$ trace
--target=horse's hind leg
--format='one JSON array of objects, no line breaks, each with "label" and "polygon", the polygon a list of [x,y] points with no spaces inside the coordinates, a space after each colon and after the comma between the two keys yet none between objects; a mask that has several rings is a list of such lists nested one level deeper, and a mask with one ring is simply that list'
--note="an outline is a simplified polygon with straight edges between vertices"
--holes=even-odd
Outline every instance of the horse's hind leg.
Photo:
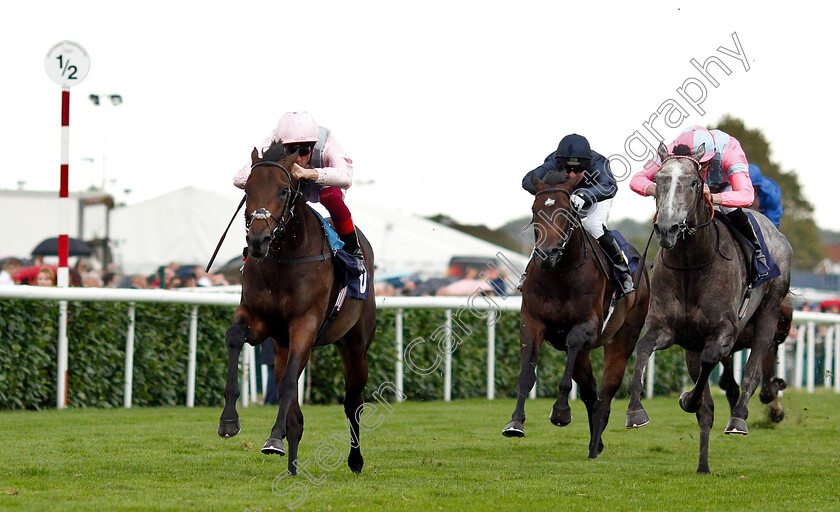
[{"label": "horse's hind leg", "polygon": [[350,433],[351,439],[348,465],[353,473],[362,473],[364,462],[360,447],[359,419],[362,415],[364,405],[362,395],[368,379],[367,348],[363,342],[352,342],[349,337],[337,345],[342,358],[345,381],[345,391],[344,410],[351,429]]},{"label": "horse's hind leg", "polygon": [[293,475],[297,474],[297,457],[299,445],[303,434],[304,418],[300,407],[299,398],[291,404],[286,420],[286,427],[288,446],[288,472]]},{"label": "horse's hind leg", "polygon": [[571,409],[568,403],[568,396],[571,391],[572,378],[577,358],[582,348],[593,345],[598,333],[598,318],[593,317],[573,328],[567,336],[567,364],[562,378],[559,385],[559,396],[552,409],[550,420],[555,426],[566,426],[572,421]]},{"label": "horse's hind leg", "polygon": [[218,427],[218,435],[225,438],[237,435],[240,431],[240,426],[238,414],[236,410],[236,402],[240,395],[238,380],[238,369],[240,352],[245,342],[246,334],[244,321],[240,319],[227,330],[225,339],[228,352],[228,366],[227,379],[224,394],[225,403]]},{"label": "horse's hind leg", "polygon": [[543,342],[545,330],[545,324],[524,312],[520,330],[520,354],[521,366],[517,381],[517,403],[510,421],[503,430],[503,435],[507,437],[524,437],[525,402],[536,381],[536,369],[539,351]]},{"label": "horse's hind leg", "polygon": [[730,413],[733,411],[738,399],[740,395],[740,386],[735,380],[734,375],[733,360],[731,355],[727,355],[721,359],[722,369],[718,383],[722,390],[724,390],[730,407]]},{"label": "horse's hind leg", "polygon": [[[700,428],[700,446],[699,461],[697,471],[698,474],[706,474],[710,473],[708,460],[709,454],[709,446],[710,432],[714,422],[714,406],[708,383],[706,382],[703,392],[703,400],[699,409],[696,413],[698,424]],[[685,357],[689,372],[692,378],[696,383],[700,376],[701,372],[701,365],[699,353],[686,351]]]},{"label": "horse's hind leg", "polygon": [[611,402],[620,386],[630,357],[633,351],[638,334],[638,330],[628,326],[623,326],[618,332],[610,343],[605,346],[604,353],[605,362],[602,386],[596,404],[590,447],[589,458],[596,458],[603,450],[602,435],[608,423],[611,410]]}]

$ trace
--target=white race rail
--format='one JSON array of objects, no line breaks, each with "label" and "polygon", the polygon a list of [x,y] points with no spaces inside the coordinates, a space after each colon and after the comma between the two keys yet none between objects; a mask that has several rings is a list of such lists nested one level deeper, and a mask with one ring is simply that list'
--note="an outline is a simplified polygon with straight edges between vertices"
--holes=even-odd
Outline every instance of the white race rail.
[{"label": "white race rail", "polygon": [[[238,293],[206,293],[199,291],[144,290],[99,288],[59,288],[28,286],[1,286],[0,298],[35,300],[111,302],[127,302],[129,321],[126,337],[125,393],[124,406],[131,407],[135,320],[135,303],[172,303],[193,305],[191,313],[188,346],[189,355],[186,406],[193,407],[195,398],[196,342],[199,305],[236,307],[241,299]],[[504,311],[519,311],[522,297],[486,297],[474,295],[469,297],[377,297],[377,307],[396,309],[395,329],[395,382],[399,398],[403,391],[404,374],[403,319],[404,309],[441,309],[445,311],[440,323],[444,329],[444,400],[450,400],[452,384],[451,363],[453,336],[453,309],[456,317],[468,310],[471,315],[486,317],[488,354],[487,363],[487,399],[495,398],[495,370],[496,324],[499,314]],[[809,393],[814,391],[817,326],[828,326],[823,338],[824,356],[825,387],[834,387],[835,392],[840,393],[840,379],[837,374],[840,367],[840,314],[830,314],[794,311],[793,323],[798,326],[794,364],[795,375],[792,385],[796,388],[803,388],[803,377]],[[257,368],[253,347],[248,344],[243,352],[242,404],[256,400],[256,386]],[[647,367],[646,392],[649,397],[653,395],[654,361],[653,356]],[[786,373],[785,344],[779,350],[779,376],[784,378]],[[58,358],[66,360],[67,354],[58,353]],[[535,397],[536,384],[528,395]],[[303,376],[298,385],[303,384]]]}]

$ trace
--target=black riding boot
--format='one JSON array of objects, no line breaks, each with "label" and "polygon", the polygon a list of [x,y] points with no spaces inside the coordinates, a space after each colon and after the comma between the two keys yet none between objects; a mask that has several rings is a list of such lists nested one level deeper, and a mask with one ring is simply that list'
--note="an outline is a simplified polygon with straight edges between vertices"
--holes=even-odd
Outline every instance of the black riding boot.
[{"label": "black riding boot", "polygon": [[727,214],[727,216],[739,232],[747,238],[753,246],[754,252],[754,257],[757,263],[761,266],[763,271],[759,271],[758,265],[752,265],[753,274],[750,281],[751,283],[766,277],[769,273],[765,270],[768,268],[765,255],[764,255],[753,227],[746,214],[742,209],[738,208]]},{"label": "black riding boot", "polygon": [[624,297],[635,290],[633,279],[618,243],[609,232],[605,232],[601,237],[597,239],[600,245],[612,262],[615,268],[620,274],[620,284],[622,289],[620,294],[616,298]]},{"label": "black riding boot", "polygon": [[358,239],[358,238],[355,228],[352,232],[343,235],[339,235],[339,237],[344,243],[344,250],[354,257],[357,261],[358,266],[360,273],[365,273],[364,258]]}]

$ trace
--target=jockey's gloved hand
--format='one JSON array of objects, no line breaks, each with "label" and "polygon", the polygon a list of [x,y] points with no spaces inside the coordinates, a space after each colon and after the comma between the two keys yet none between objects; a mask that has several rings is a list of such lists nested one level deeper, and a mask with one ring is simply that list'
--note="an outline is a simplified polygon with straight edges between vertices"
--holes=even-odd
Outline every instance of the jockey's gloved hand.
[{"label": "jockey's gloved hand", "polygon": [[586,202],[581,196],[577,195],[572,195],[570,199],[572,205],[575,209],[575,210],[579,211],[584,207]]}]

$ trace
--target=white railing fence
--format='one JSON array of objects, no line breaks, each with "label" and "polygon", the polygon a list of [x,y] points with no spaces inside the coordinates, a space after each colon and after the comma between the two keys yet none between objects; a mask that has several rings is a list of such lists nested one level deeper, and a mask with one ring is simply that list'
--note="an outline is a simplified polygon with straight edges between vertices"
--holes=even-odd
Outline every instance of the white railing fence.
[{"label": "white railing fence", "polygon": [[[238,306],[240,298],[238,293],[205,293],[196,291],[144,290],[98,288],[57,288],[26,286],[0,286],[0,298],[61,301],[66,308],[66,301],[119,302],[129,303],[125,355],[125,390],[124,407],[129,408],[132,404],[133,366],[136,303],[175,303],[193,306],[190,316],[186,405],[193,408],[195,401],[196,347],[199,305],[224,306]],[[484,314],[487,324],[487,378],[486,395],[489,400],[495,399],[495,378],[496,324],[500,315],[506,312],[519,312],[522,297],[487,297],[475,295],[467,297],[377,297],[377,307],[395,309],[395,370],[394,381],[398,400],[402,398],[405,373],[404,360],[404,310],[409,309],[443,309],[444,348],[443,353],[444,384],[442,399],[451,401],[452,377],[453,309],[456,317],[468,309],[472,315]],[[823,357],[820,373],[824,387],[840,393],[840,314],[795,311],[793,319],[796,341],[790,339],[779,348],[777,375],[784,379],[792,370],[794,375],[791,385],[798,389],[804,387],[814,393],[817,377],[818,347]],[[257,366],[254,347],[246,344],[242,354],[241,406],[247,406],[258,399],[256,383],[259,369],[263,390],[268,378],[266,365]],[[652,397],[655,378],[655,357],[651,356],[646,371],[646,395]],[[57,407],[66,407],[66,389],[62,387],[63,379],[57,377],[58,391]],[[734,355],[735,376],[738,381],[746,358],[741,352]],[[305,371],[299,380],[299,398],[304,398]],[[59,362],[64,361],[62,369],[66,370],[67,353],[58,353]],[[59,325],[59,339],[66,338],[66,325]],[[536,383],[528,396],[536,399]],[[573,386],[571,398],[576,398],[576,387]]]}]

